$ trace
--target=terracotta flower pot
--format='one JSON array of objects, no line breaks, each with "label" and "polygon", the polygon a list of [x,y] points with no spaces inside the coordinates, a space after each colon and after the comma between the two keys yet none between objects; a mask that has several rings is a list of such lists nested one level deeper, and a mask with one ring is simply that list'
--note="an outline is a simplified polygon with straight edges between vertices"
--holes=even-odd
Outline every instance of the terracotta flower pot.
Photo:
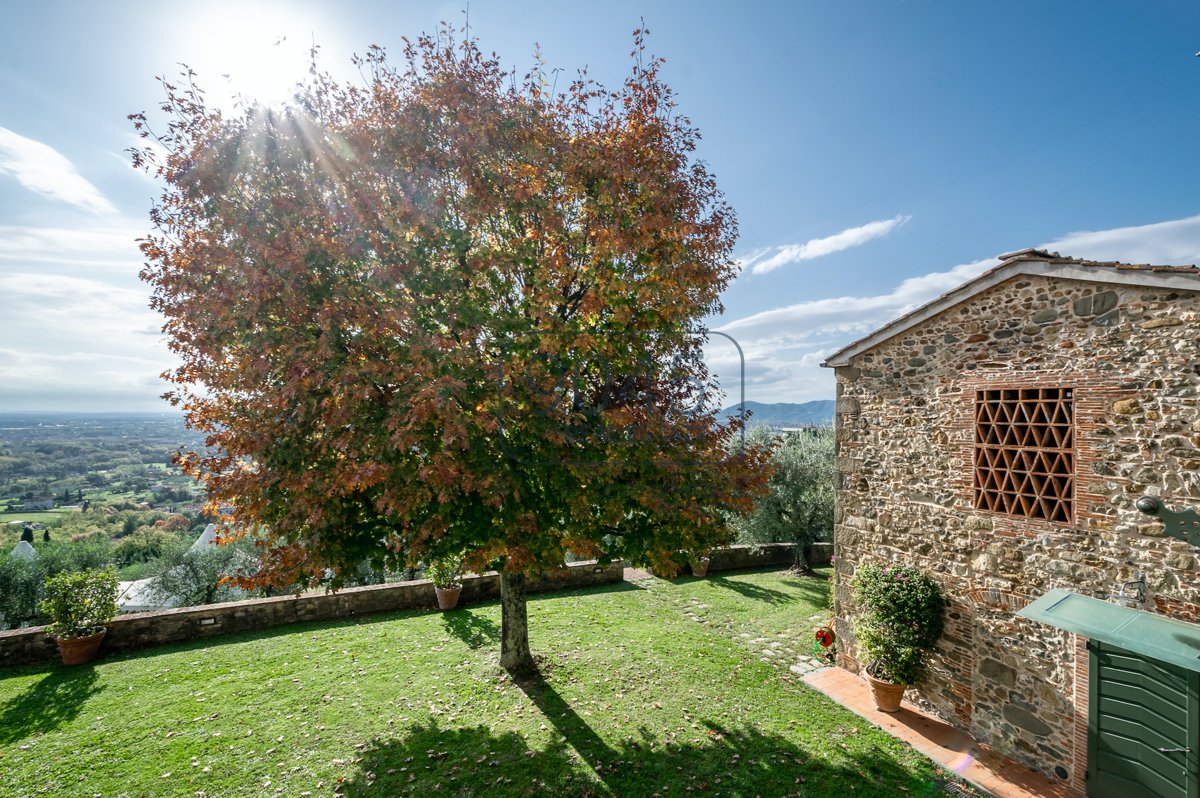
[{"label": "terracotta flower pot", "polygon": [[692,560],[690,564],[692,572],[695,577],[702,578],[706,576],[709,568],[710,558],[705,557],[697,560]]},{"label": "terracotta flower pot", "polygon": [[56,637],[56,642],[64,665],[73,665],[84,664],[93,660],[96,656],[107,630],[103,629],[98,633],[85,637],[65,639]]},{"label": "terracotta flower pot", "polygon": [[877,679],[868,673],[866,677],[870,686],[877,710],[885,712],[897,712],[901,707],[902,698],[907,686],[902,684],[895,684]]},{"label": "terracotta flower pot", "polygon": [[444,610],[450,610],[455,608],[458,602],[462,589],[461,585],[454,587],[435,587],[436,596],[439,609]]}]

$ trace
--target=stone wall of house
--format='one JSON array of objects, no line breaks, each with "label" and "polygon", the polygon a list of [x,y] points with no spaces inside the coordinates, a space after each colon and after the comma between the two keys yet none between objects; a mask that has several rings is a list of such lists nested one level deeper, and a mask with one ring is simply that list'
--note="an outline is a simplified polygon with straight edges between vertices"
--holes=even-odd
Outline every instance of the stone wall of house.
[{"label": "stone wall of house", "polygon": [[[842,666],[856,670],[850,583],[857,565],[867,560],[906,561],[940,581],[949,599],[946,633],[926,680],[909,696],[999,749],[1050,775],[1060,766],[1081,786],[1087,755],[1079,734],[1080,718],[1086,719],[1083,649],[1069,634],[1013,617],[1012,612],[1053,587],[1105,598],[1142,574],[1148,587],[1144,609],[1200,621],[1200,574],[1196,548],[1163,534],[1162,526],[1133,507],[1142,494],[1160,495],[1169,508],[1200,503],[1200,294],[1034,276],[1008,280],[855,357],[837,372],[836,614]],[[974,404],[976,391],[986,387],[1073,387],[1076,473],[1073,523],[1060,524],[973,509]]]}]

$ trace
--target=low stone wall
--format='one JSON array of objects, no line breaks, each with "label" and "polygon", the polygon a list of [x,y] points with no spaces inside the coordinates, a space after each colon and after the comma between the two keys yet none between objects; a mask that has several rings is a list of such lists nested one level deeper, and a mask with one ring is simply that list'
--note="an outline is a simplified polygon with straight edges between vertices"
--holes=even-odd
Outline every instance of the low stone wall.
[{"label": "low stone wall", "polygon": [[[434,591],[428,579],[408,582],[343,589],[336,593],[273,597],[119,616],[110,623],[101,651],[125,651],[301,622],[331,620],[378,612],[437,607]],[[542,592],[620,582],[623,578],[623,567],[619,562],[601,566],[593,560],[571,564],[561,571],[548,574],[530,584],[529,592]],[[57,659],[56,643],[44,632],[44,626],[0,632],[0,667]],[[500,593],[499,574],[464,577],[460,604],[468,604],[498,598]]]},{"label": "low stone wall", "polygon": [[810,566],[824,566],[829,565],[833,562],[834,550],[834,544],[831,542],[819,542],[811,545],[807,550],[807,558]]},{"label": "low stone wall", "polygon": [[[771,566],[789,566],[795,563],[795,545],[788,543],[754,545],[737,545],[713,551],[710,556],[709,572],[759,568]],[[813,543],[806,550],[806,558],[811,566],[827,565],[831,562],[833,554],[833,543]]]},{"label": "low stone wall", "polygon": [[[408,582],[342,589],[336,593],[276,597],[123,615],[111,621],[101,652],[126,651],[302,622],[332,620],[379,612],[437,607],[433,587],[427,579]],[[795,548],[791,543],[733,546],[711,553],[710,572],[793,565]],[[531,593],[592,586],[623,581],[623,563],[599,564],[595,561],[583,561],[545,575],[528,585]],[[57,660],[56,645],[40,626],[0,632],[0,667]],[[500,575],[490,573],[479,576],[464,576],[460,604],[472,604],[500,597]],[[811,565],[827,565],[832,555],[832,544],[814,543],[808,550],[808,559]]]}]

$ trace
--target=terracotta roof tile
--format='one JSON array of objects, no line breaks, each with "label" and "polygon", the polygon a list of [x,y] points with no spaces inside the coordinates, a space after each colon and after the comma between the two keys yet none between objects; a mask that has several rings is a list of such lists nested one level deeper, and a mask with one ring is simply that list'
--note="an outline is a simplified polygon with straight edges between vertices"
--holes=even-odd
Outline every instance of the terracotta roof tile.
[{"label": "terracotta roof tile", "polygon": [[1144,271],[1164,273],[1195,273],[1200,272],[1196,265],[1173,265],[1129,264],[1116,261],[1099,261],[1063,256],[1058,253],[1034,248],[1029,248],[1004,254],[999,256],[1002,265],[1013,262],[1026,261],[1040,261],[1054,263],[1111,268],[1134,271]]}]

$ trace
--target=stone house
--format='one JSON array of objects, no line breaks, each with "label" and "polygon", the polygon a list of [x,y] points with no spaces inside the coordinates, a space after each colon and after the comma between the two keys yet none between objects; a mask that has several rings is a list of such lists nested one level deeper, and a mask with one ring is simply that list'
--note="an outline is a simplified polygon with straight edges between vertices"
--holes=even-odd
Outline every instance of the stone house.
[{"label": "stone house", "polygon": [[[841,667],[860,672],[854,643],[851,581],[858,565],[868,560],[910,563],[935,577],[949,600],[945,634],[925,679],[907,696],[979,740],[1091,796],[1169,798],[1200,795],[1200,548],[1200,518],[1185,513],[1200,506],[1200,275],[1196,267],[1141,266],[1080,260],[1034,249],[1003,255],[999,266],[828,357],[837,382],[836,626]],[[1135,506],[1141,496],[1158,497],[1162,510],[1156,518]]]}]

